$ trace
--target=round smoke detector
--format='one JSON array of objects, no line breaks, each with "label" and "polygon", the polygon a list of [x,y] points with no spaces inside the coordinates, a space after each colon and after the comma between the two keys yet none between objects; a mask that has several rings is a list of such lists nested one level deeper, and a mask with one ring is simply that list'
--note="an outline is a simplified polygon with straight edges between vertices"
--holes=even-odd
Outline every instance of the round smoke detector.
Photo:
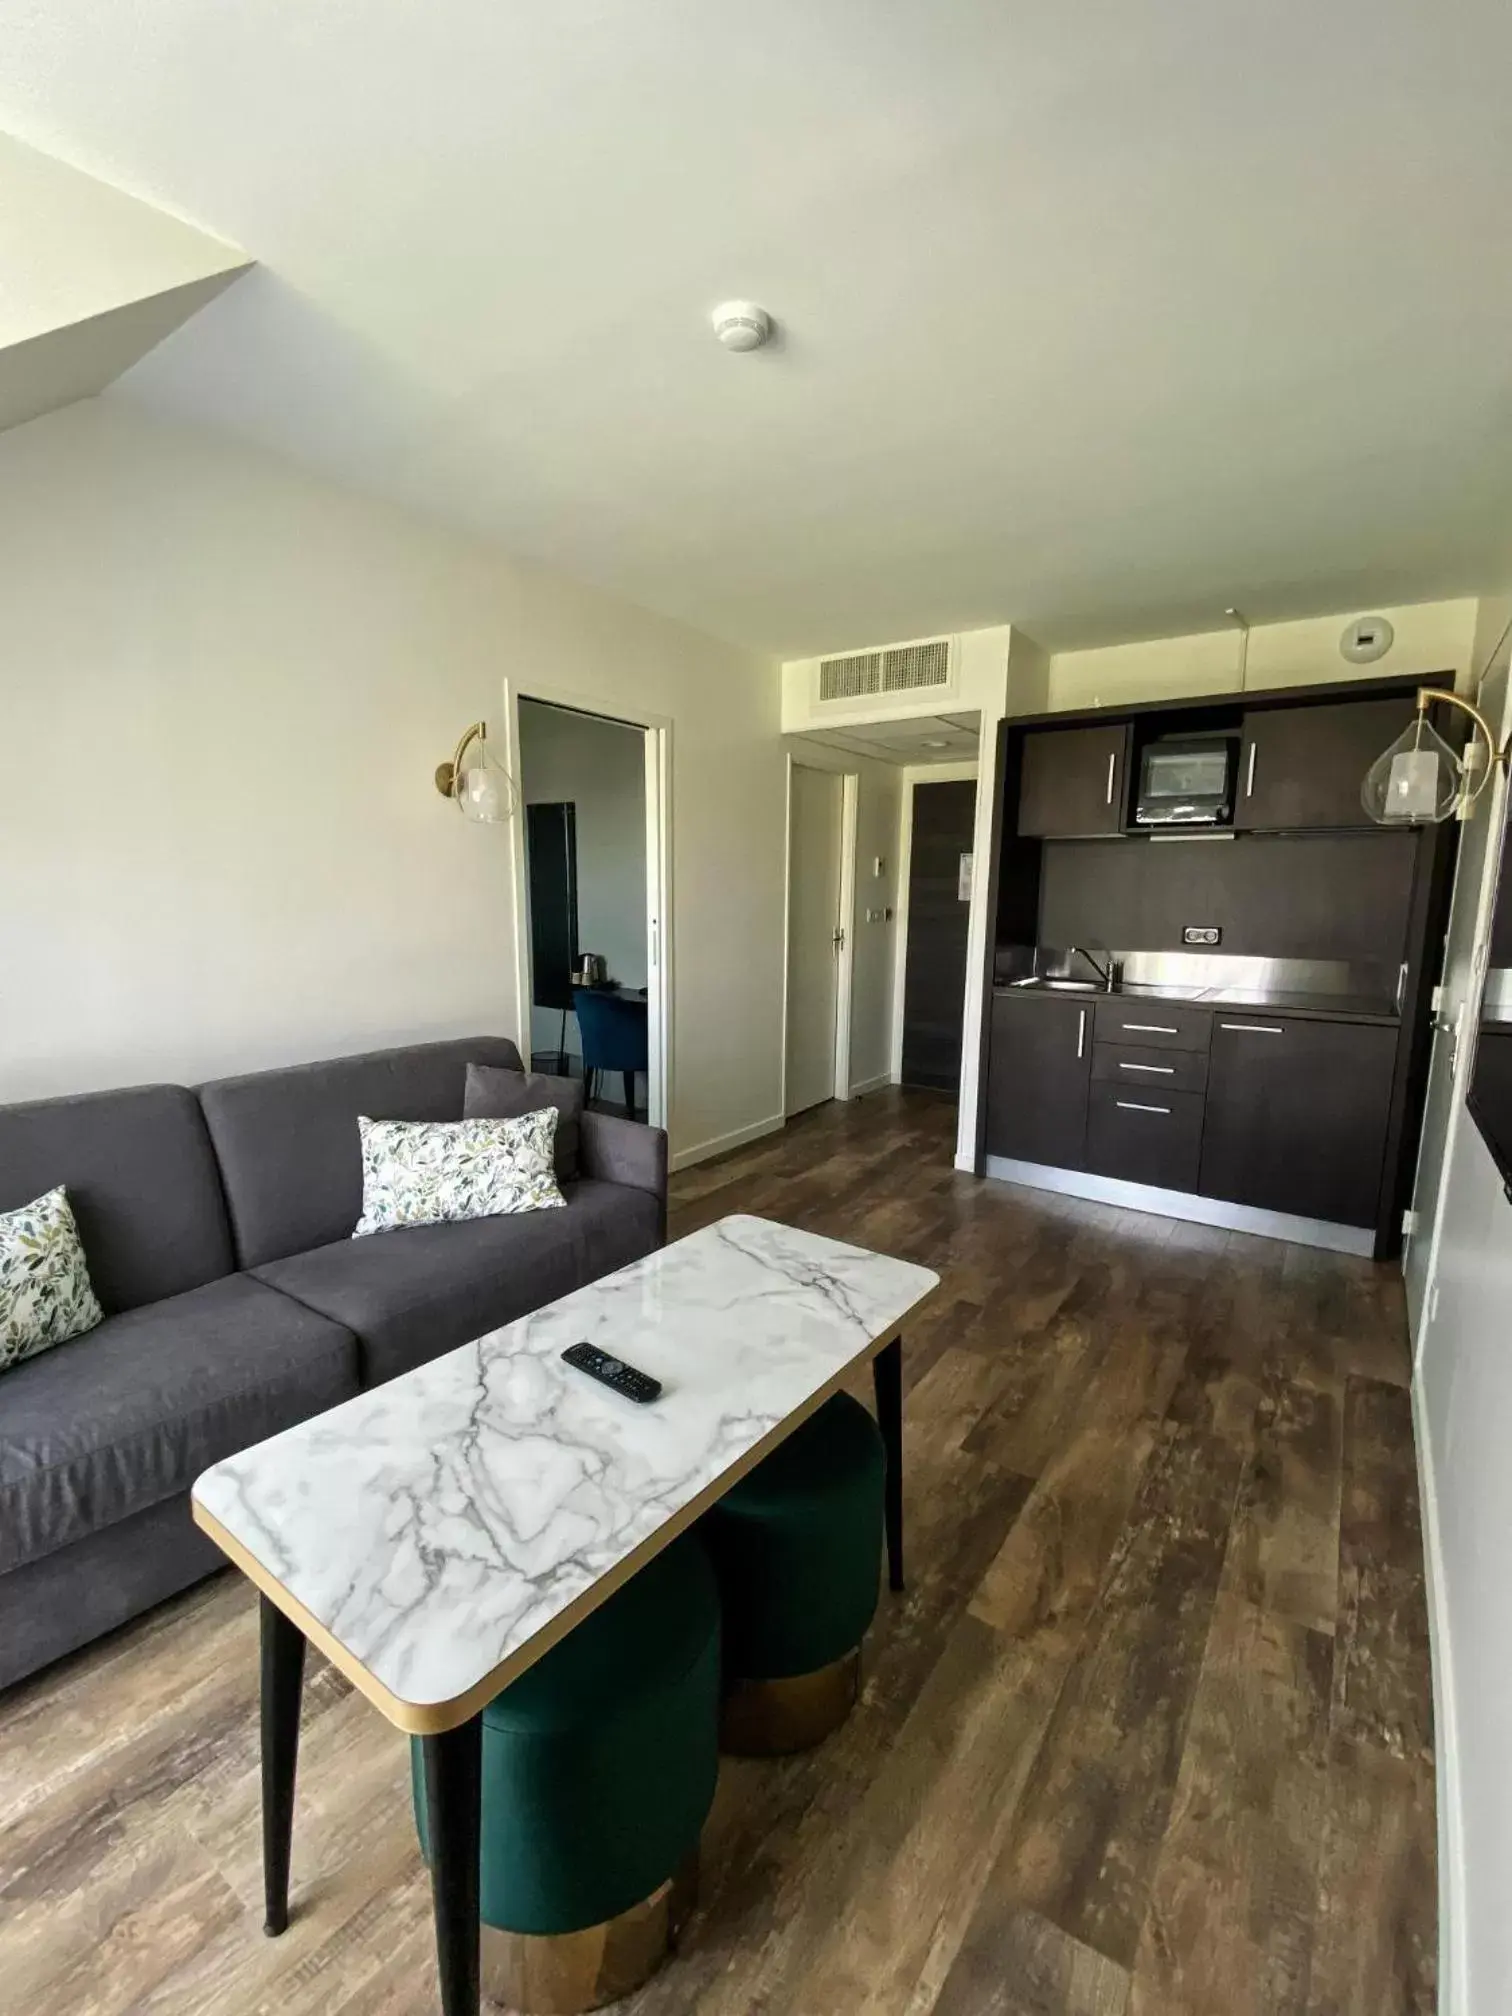
[{"label": "round smoke detector", "polygon": [[711,321],[716,337],[726,349],[736,352],[745,352],[761,348],[772,335],[772,319],[762,307],[749,301],[731,301],[722,304],[713,311]]},{"label": "round smoke detector", "polygon": [[1393,626],[1383,615],[1359,618],[1346,628],[1340,640],[1340,652],[1347,662],[1358,664],[1374,663],[1387,654],[1394,640]]}]

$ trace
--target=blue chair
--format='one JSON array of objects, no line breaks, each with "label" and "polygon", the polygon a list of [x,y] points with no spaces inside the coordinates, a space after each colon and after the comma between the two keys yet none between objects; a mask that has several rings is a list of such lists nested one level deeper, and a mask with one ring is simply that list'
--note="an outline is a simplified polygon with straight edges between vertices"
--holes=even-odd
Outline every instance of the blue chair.
[{"label": "blue chair", "polygon": [[649,1070],[647,1003],[643,1000],[628,999],[608,990],[578,987],[573,989],[573,1000],[580,1033],[587,1098],[593,1098],[597,1073],[616,1070],[624,1075],[626,1114],[635,1113],[635,1073]]}]

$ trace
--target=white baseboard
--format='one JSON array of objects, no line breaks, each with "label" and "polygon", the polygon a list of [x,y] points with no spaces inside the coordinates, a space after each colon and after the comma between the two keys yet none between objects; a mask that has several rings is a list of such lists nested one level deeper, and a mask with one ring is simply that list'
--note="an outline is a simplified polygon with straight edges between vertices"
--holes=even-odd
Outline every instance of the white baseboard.
[{"label": "white baseboard", "polygon": [[857,1098],[887,1086],[894,1082],[891,1071],[885,1071],[852,1084],[850,1090],[850,1097]]},{"label": "white baseboard", "polygon": [[785,1115],[778,1114],[733,1131],[678,1150],[669,1157],[669,1170],[673,1173],[779,1131],[787,1125]]},{"label": "white baseboard", "polygon": [[1453,1665],[1439,1527],[1434,1459],[1418,1380],[1413,1379],[1412,1408],[1423,1530],[1426,1590],[1430,1635],[1434,1719],[1439,1888],[1439,2016],[1466,2016],[1464,1867],[1460,1768],[1455,1712]]}]

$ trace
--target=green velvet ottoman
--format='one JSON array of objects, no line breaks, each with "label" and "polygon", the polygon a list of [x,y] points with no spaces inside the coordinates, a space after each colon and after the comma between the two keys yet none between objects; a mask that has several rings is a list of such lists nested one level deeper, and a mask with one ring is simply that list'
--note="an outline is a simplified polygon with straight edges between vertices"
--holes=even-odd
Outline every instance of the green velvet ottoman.
[{"label": "green velvet ottoman", "polygon": [[741,1754],[776,1754],[811,1746],[844,1720],[858,1696],[861,1641],[877,1609],[882,1554],[885,1458],[881,1433],[867,1408],[841,1393],[830,1400],[711,1508],[699,1525],[718,1579],[723,1622],[722,1747]]},{"label": "green velvet ottoman", "polygon": [[[696,1535],[688,1534],[654,1559],[483,1710],[480,1906],[482,1979],[487,1994],[508,2007],[550,2016],[594,2008],[639,1987],[672,1948],[696,1894],[698,1840],[714,1794],[718,1763],[720,1606],[709,1560]],[[412,1786],[422,1850],[428,1850],[421,1750],[412,1742]]]}]

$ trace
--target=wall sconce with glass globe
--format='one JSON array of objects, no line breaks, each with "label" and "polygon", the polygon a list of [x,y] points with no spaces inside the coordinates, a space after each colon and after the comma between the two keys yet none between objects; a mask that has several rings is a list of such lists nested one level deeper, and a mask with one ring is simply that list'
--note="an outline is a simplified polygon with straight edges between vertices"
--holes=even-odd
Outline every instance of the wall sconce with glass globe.
[{"label": "wall sconce with glass globe", "polygon": [[506,823],[512,816],[517,802],[514,784],[508,772],[494,759],[488,746],[486,724],[482,720],[468,727],[458,744],[452,759],[436,767],[435,780],[437,791],[454,802],[463,815],[478,824]]},{"label": "wall sconce with glass globe", "polygon": [[[1464,820],[1498,768],[1508,761],[1508,747],[1499,748],[1489,722],[1475,705],[1447,688],[1419,688],[1413,721],[1373,763],[1362,785],[1361,802],[1370,819],[1384,826],[1437,823],[1456,817]],[[1471,717],[1472,731],[1462,755],[1430,723],[1427,710],[1434,704],[1446,704]]]}]

